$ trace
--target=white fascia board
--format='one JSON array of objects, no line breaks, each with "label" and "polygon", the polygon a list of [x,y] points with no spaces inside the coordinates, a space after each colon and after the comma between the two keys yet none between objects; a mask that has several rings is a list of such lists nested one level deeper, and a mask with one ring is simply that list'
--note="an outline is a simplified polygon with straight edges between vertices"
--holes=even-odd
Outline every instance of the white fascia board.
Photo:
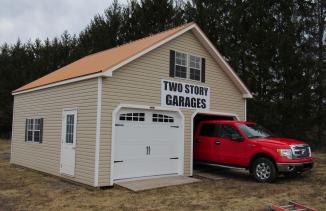
[{"label": "white fascia board", "polygon": [[194,23],[186,28],[167,38],[140,52],[133,56],[114,66],[104,71],[105,76],[111,77],[112,76],[112,72],[127,64],[136,59],[153,50],[174,39],[179,36],[192,29],[196,26],[195,25]]},{"label": "white fascia board", "polygon": [[103,72],[99,72],[99,73],[92,74],[75,78],[62,81],[53,83],[51,84],[45,85],[38,87],[22,91],[14,93],[12,93],[12,95],[16,95],[30,92],[39,90],[53,87],[66,84],[80,81],[88,79],[95,78],[102,76],[104,76]]}]

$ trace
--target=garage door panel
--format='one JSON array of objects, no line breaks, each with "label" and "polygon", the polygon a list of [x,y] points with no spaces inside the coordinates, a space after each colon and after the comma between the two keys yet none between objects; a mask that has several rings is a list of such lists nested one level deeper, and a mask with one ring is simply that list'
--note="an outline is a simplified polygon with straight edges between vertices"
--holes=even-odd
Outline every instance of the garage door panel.
[{"label": "garage door panel", "polygon": [[[135,158],[144,159],[146,155],[146,146],[142,144],[126,143],[127,144],[122,144],[117,146],[116,151],[117,152],[115,158],[118,160],[137,159]],[[131,152],[133,153],[130,153]]]},{"label": "garage door panel", "polygon": [[114,179],[124,179],[128,178],[170,174],[176,174],[181,164],[180,158],[182,142],[183,132],[181,129],[181,118],[177,112],[172,112],[158,111],[139,109],[122,109],[119,113],[116,122],[118,126],[115,127],[115,146],[114,161],[123,161],[114,164]]}]

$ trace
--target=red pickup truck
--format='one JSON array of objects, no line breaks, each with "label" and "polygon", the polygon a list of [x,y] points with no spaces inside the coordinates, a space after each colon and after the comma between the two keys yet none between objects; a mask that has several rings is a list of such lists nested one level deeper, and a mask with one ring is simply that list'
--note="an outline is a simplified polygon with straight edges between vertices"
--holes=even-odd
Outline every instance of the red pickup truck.
[{"label": "red pickup truck", "polygon": [[292,175],[296,175],[309,170],[313,168],[313,160],[310,147],[305,143],[301,141],[286,138],[274,137],[271,132],[259,125],[253,122],[224,120],[208,120],[200,122],[196,128],[194,138],[194,161],[198,163],[229,168],[236,168],[247,169],[254,177],[258,182],[270,182],[274,180],[278,174]]}]

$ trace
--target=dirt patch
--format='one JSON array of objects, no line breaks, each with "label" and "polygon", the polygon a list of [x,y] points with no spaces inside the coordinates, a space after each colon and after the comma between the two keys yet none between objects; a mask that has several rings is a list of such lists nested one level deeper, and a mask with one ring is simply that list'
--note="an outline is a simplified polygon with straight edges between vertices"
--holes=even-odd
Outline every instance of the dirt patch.
[{"label": "dirt patch", "polygon": [[0,159],[5,161],[9,161],[10,159],[10,153],[2,153],[0,156],[1,156]]},{"label": "dirt patch", "polygon": [[326,154],[316,154],[317,160],[316,168],[310,173],[294,179],[284,178],[279,178],[275,183],[269,184],[264,184],[256,183],[251,177],[246,174],[227,170],[221,170],[219,174],[225,179],[215,180],[201,178],[202,182],[179,186],[175,186],[145,191],[138,193],[134,193],[118,186],[103,190],[90,189],[80,185],[73,184],[58,178],[50,176],[21,167],[10,164],[7,158],[10,151],[10,142],[0,140],[0,211],[15,210],[242,210],[265,210],[267,205],[272,203],[283,204],[290,200],[298,201],[321,210],[326,210]]}]

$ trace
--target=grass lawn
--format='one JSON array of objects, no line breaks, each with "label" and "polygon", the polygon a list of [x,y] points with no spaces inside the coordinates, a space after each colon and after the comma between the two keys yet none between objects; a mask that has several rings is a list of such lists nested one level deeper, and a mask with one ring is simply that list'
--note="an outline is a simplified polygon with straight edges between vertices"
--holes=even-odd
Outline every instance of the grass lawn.
[{"label": "grass lawn", "polygon": [[0,140],[0,211],[6,210],[265,210],[266,206],[271,203],[284,203],[290,200],[298,201],[316,208],[319,210],[326,210],[326,154],[316,154],[317,160],[316,166],[311,173],[302,176],[294,179],[284,178],[279,178],[274,184],[261,184],[254,182],[249,175],[225,170],[221,170],[221,174],[225,179],[215,181],[203,178],[201,182],[192,184],[151,190],[138,193],[134,193],[123,188],[117,187],[101,190],[94,189],[83,186],[70,183],[52,176],[46,175],[21,167],[9,164],[10,152],[10,142],[5,140]]}]

